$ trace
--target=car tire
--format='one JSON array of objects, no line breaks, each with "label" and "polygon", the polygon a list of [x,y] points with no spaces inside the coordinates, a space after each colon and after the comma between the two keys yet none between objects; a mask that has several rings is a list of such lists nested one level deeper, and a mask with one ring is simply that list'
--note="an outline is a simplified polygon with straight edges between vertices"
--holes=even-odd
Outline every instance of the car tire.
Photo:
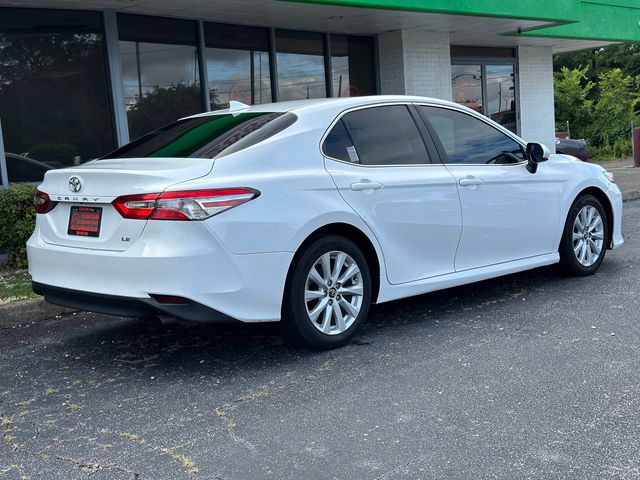
[{"label": "car tire", "polygon": [[348,239],[337,235],[327,235],[316,239],[304,247],[296,256],[291,268],[283,299],[282,314],[282,328],[283,336],[292,343],[312,349],[323,350],[341,347],[349,343],[368,314],[372,292],[372,283],[370,270],[364,255],[357,245]]},{"label": "car tire", "polygon": [[586,194],[578,198],[572,206],[568,214],[559,248],[560,260],[560,266],[562,273],[572,276],[585,276],[594,274],[600,266],[603,260],[610,241],[607,215],[601,202],[594,195]]}]

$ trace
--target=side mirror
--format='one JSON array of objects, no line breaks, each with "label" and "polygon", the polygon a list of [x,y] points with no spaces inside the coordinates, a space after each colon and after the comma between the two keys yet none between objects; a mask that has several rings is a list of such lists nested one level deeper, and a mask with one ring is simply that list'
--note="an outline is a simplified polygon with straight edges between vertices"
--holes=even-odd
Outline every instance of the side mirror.
[{"label": "side mirror", "polygon": [[550,154],[550,150],[544,144],[536,143],[528,143],[526,149],[526,154],[528,161],[526,168],[531,173],[536,173],[538,164],[545,161],[549,158]]}]

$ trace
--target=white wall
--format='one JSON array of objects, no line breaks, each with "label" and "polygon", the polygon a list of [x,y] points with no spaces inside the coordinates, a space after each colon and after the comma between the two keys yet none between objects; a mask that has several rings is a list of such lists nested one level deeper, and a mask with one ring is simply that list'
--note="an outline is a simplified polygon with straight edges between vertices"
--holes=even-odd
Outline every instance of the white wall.
[{"label": "white wall", "polygon": [[450,46],[448,33],[434,32],[421,29],[409,29],[383,33],[379,37],[380,82],[382,94],[402,94],[427,96],[452,100]]},{"label": "white wall", "polygon": [[518,48],[519,83],[518,87],[520,115],[520,136],[528,141],[544,143],[555,153],[555,126],[553,80],[553,64],[552,51],[550,47],[540,47],[522,46]]}]

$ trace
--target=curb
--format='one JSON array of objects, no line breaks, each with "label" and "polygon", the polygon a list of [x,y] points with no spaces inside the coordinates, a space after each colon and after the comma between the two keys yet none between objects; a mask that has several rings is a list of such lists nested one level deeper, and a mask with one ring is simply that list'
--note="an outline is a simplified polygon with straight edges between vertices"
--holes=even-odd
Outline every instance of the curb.
[{"label": "curb", "polygon": [[623,202],[626,202],[638,199],[640,198],[640,190],[635,190],[631,191],[623,192]]},{"label": "curb", "polygon": [[37,322],[76,311],[76,310],[64,307],[53,305],[47,302],[42,298],[18,301],[5,305],[0,306],[0,327],[9,327],[28,323]]}]

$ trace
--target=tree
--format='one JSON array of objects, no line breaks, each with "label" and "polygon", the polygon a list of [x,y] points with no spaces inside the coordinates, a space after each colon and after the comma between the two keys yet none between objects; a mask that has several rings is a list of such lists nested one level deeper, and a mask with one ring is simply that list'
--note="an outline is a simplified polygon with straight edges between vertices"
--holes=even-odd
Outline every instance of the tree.
[{"label": "tree", "polygon": [[621,69],[615,68],[609,72],[601,73],[598,78],[598,83],[600,94],[594,109],[593,121],[591,125],[591,136],[597,144],[609,148],[619,139],[629,139],[631,123],[639,121],[634,109],[640,101],[640,97],[637,92],[637,80],[623,73]]},{"label": "tree", "polygon": [[557,132],[566,130],[566,122],[569,122],[571,133],[573,137],[580,138],[586,137],[592,121],[593,105],[593,101],[588,98],[595,84],[587,79],[587,74],[589,66],[572,69],[563,66],[559,74],[556,74],[554,86],[556,128]]},{"label": "tree", "polygon": [[615,68],[621,69],[623,74],[635,77],[640,75],[640,44],[636,43],[623,44],[610,46],[601,50],[597,57],[597,62],[598,73]]}]

